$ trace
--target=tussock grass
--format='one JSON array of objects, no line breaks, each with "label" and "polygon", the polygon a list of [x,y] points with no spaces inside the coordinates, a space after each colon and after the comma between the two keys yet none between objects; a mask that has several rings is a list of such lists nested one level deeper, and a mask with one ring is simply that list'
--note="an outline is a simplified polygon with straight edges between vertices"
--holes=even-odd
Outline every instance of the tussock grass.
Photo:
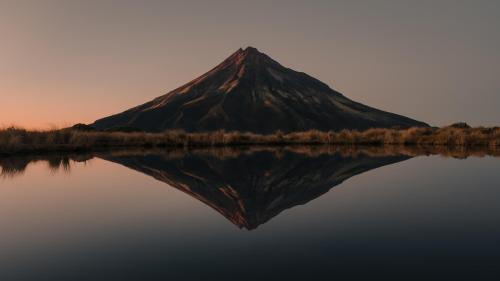
[{"label": "tussock grass", "polygon": [[486,147],[468,147],[428,146],[388,145],[374,146],[336,145],[295,145],[281,146],[253,145],[251,146],[196,147],[192,148],[180,147],[152,148],[141,148],[141,147],[93,152],[64,152],[37,154],[27,154],[11,155],[0,157],[0,178],[11,178],[22,175],[30,164],[38,162],[44,162],[52,173],[71,171],[71,166],[76,162],[86,162],[96,158],[107,159],[117,157],[143,157],[149,155],[161,156],[166,160],[181,159],[189,155],[205,158],[216,158],[222,160],[235,158],[264,152],[271,153],[277,158],[283,157],[287,152],[313,158],[326,156],[355,157],[383,157],[394,156],[411,158],[423,155],[439,155],[443,157],[449,157],[463,159],[470,157],[500,157],[500,146],[497,150]]},{"label": "tussock grass", "polygon": [[423,146],[474,147],[482,147],[495,148],[500,147],[500,127],[481,127],[473,128],[449,126],[447,127],[435,128],[383,129],[370,129],[365,131],[345,130],[338,132],[325,132],[313,130],[304,132],[283,133],[279,131],[273,134],[261,135],[252,133],[219,131],[202,133],[188,133],[178,130],[167,131],[160,133],[128,132],[105,132],[68,129],[41,131],[30,131],[20,128],[11,127],[0,130],[0,154],[12,154],[22,152],[66,151],[87,151],[113,148],[142,147],[146,148],[163,147],[204,147],[227,146],[256,145],[317,145],[321,144],[332,145],[370,145],[375,146],[386,145]]}]

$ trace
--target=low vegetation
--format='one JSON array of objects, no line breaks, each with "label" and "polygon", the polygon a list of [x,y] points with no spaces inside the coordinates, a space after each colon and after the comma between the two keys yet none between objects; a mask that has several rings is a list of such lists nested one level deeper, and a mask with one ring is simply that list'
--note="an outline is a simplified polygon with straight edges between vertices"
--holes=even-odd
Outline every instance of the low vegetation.
[{"label": "low vegetation", "polygon": [[181,159],[192,155],[203,158],[208,157],[222,160],[251,155],[255,153],[272,153],[276,158],[281,158],[288,153],[299,154],[305,157],[322,157],[326,156],[353,157],[405,157],[409,158],[424,155],[439,155],[443,157],[449,157],[463,159],[470,157],[482,157],[487,156],[500,157],[500,150],[487,147],[456,147],[440,146],[400,145],[359,146],[351,145],[293,145],[283,146],[252,145],[248,146],[199,147],[188,149],[184,147],[144,148],[140,147],[99,151],[40,153],[22,153],[0,157],[0,178],[11,178],[22,174],[31,163],[42,162],[46,163],[51,172],[69,172],[74,162],[86,162],[96,158],[111,159],[115,157],[144,157],[150,155],[160,156],[166,160],[173,159]]},{"label": "low vegetation", "polygon": [[0,154],[12,154],[21,152],[66,151],[77,151],[98,150],[114,148],[141,147],[201,147],[255,145],[317,145],[321,144],[334,145],[366,145],[377,146],[386,145],[423,146],[474,147],[487,147],[492,150],[500,146],[500,127],[486,127],[471,128],[460,124],[440,128],[379,129],[371,129],[364,131],[345,130],[337,132],[323,132],[314,130],[303,132],[284,133],[279,131],[269,135],[261,135],[252,133],[219,131],[203,133],[188,133],[178,130],[156,133],[134,132],[104,132],[74,129],[67,129],[44,131],[29,131],[24,129],[11,127],[0,130]]}]

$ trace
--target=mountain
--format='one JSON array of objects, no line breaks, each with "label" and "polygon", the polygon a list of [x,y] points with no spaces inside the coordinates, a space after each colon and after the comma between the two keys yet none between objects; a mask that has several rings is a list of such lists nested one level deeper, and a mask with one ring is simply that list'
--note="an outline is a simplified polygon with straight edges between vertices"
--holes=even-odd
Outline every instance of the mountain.
[{"label": "mountain", "polygon": [[359,174],[382,166],[406,160],[411,158],[403,155],[371,156],[362,153],[350,155],[323,153],[316,156],[289,151],[269,150],[251,152],[247,149],[227,155],[220,149],[215,149],[210,153],[203,151],[193,151],[180,154],[170,153],[139,155],[99,155],[100,158],[122,165],[150,176],[195,198],[214,209],[238,227],[252,230],[265,223],[285,210],[295,206],[305,204],[319,197],[344,181]]},{"label": "mountain", "polygon": [[188,83],[170,92],[151,101],[118,114],[95,121],[92,125],[95,129],[106,130],[121,128],[133,129],[155,132],[171,129],[182,129],[189,132],[198,131],[209,131],[223,129],[227,131],[246,131],[258,133],[271,133],[279,130],[286,132],[316,129],[320,130],[365,129],[376,127],[398,127],[427,126],[427,124],[399,115],[375,109],[353,101],[311,76],[285,67],[254,48],[249,47],[244,50],[240,49],[210,71]]}]

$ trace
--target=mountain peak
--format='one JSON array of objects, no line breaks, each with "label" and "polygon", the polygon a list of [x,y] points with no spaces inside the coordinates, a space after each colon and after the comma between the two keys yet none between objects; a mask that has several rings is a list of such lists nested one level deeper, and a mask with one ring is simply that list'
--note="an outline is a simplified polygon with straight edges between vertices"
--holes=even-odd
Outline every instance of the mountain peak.
[{"label": "mountain peak", "polygon": [[255,47],[248,46],[244,49],[240,48],[223,62],[221,65],[225,66],[229,65],[233,65],[235,64],[240,66],[245,65],[253,65],[272,64],[276,65],[278,63],[272,59],[267,55],[261,52]]},{"label": "mountain peak", "polygon": [[253,53],[254,54],[263,54],[259,52],[257,48],[250,46],[246,47],[243,51],[244,52],[247,54]]},{"label": "mountain peak", "polygon": [[251,46],[247,46],[247,47],[243,49],[244,48],[240,48],[233,54],[242,54],[246,55],[251,54],[263,54],[256,48]]}]

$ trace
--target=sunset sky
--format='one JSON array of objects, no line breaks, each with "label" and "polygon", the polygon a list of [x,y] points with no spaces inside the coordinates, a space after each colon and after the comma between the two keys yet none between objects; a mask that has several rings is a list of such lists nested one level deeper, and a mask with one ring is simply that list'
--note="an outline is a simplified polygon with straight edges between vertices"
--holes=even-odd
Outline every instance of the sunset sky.
[{"label": "sunset sky", "polygon": [[437,125],[465,121],[473,125],[500,125],[500,1],[448,1],[444,0],[404,1],[184,1],[52,1],[48,0],[18,1],[0,0],[0,127],[14,124],[31,128],[60,127],[80,122],[89,123],[97,119],[142,103],[161,95],[201,75],[241,47],[253,46],[286,66],[312,75],[355,101]]}]

